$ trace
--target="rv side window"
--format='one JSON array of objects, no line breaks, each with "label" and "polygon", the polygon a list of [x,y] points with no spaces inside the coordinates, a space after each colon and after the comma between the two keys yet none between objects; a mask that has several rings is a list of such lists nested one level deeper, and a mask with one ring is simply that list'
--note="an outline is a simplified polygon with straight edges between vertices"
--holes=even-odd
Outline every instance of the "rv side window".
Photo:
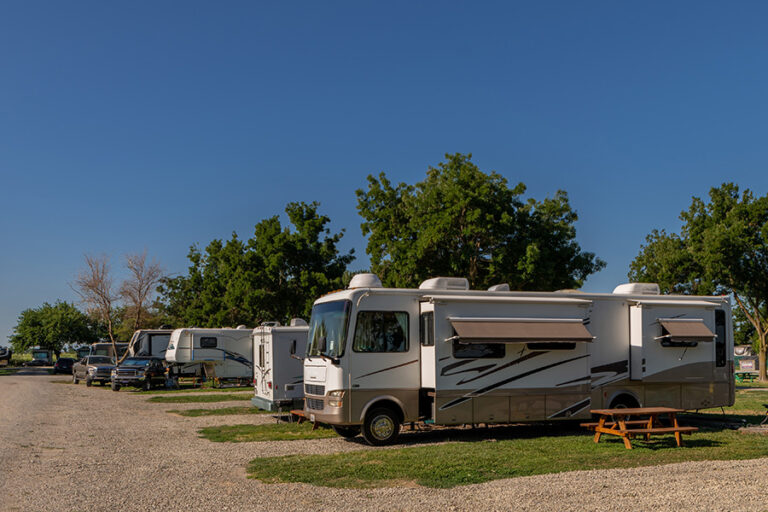
[{"label": "rv side window", "polygon": [[725,312],[721,310],[715,310],[715,332],[716,336],[715,343],[715,357],[716,367],[724,367],[726,364],[726,338],[727,334],[725,317],[726,318]]},{"label": "rv side window", "polygon": [[420,315],[420,342],[422,346],[434,346],[434,312],[427,312]]},{"label": "rv side window", "polygon": [[505,355],[505,344],[499,343],[463,343],[456,338],[453,342],[453,358],[503,358]]},{"label": "rv side window", "polygon": [[409,347],[408,338],[408,313],[404,312],[380,311],[360,311],[357,316],[353,345],[353,351],[358,352],[407,352]]},{"label": "rv side window", "polygon": [[201,337],[200,340],[200,347],[203,348],[216,348],[217,346],[217,338],[215,337]]},{"label": "rv side window", "polygon": [[264,345],[262,344],[260,345],[259,346],[259,360],[258,365],[260,368],[264,368],[265,358],[265,354]]}]

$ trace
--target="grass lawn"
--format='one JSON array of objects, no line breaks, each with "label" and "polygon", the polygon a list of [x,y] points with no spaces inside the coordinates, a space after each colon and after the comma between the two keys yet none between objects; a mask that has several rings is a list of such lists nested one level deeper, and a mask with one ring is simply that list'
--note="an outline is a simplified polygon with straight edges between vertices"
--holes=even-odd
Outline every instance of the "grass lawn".
[{"label": "grass lawn", "polygon": [[247,401],[251,399],[251,394],[231,394],[216,394],[194,395],[155,396],[152,397],[147,400],[148,402],[169,403],[197,403],[195,402],[205,403],[229,401]]},{"label": "grass lawn", "polygon": [[[684,446],[676,449],[673,436],[654,436],[649,443],[641,439],[632,440],[634,450],[626,450],[618,437],[604,436],[597,445],[592,440],[592,434],[571,425],[533,425],[514,427],[495,427],[488,430],[464,431],[447,430],[407,435],[413,441],[460,441],[424,446],[358,451],[326,455],[298,455],[253,459],[248,468],[249,476],[268,483],[287,482],[301,482],[320,486],[362,488],[416,484],[428,487],[445,488],[505,478],[578,470],[638,467],[689,461],[712,460],[732,460],[768,457],[768,435],[742,433],[726,429],[702,430],[684,438]],[[737,390],[735,406],[725,409],[727,418],[744,419],[749,423],[759,423],[765,415],[764,403],[768,403],[768,391]],[[712,409],[707,413],[714,416],[721,415],[720,409]]]},{"label": "grass lawn", "polygon": [[271,412],[254,407],[244,407],[238,406],[236,407],[230,407],[214,409],[199,409],[177,410],[169,410],[165,412],[187,417],[213,416],[224,415],[239,415],[262,414],[267,414]]},{"label": "grass lawn", "polygon": [[0,376],[6,375],[10,375],[14,374],[19,370],[16,368],[0,368]]},{"label": "grass lawn", "polygon": [[675,448],[673,436],[654,437],[651,442],[633,440],[633,450],[626,450],[620,438],[604,438],[597,444],[593,443],[591,434],[538,437],[451,443],[446,444],[392,449],[358,451],[328,455],[296,455],[255,459],[248,466],[249,476],[268,483],[287,482],[302,482],[320,486],[357,488],[395,486],[411,483],[429,487],[446,488],[498,479],[577,470],[637,467],[698,460],[748,459],[768,456],[768,436],[743,434],[731,430],[718,432],[701,432],[685,437],[684,448]]},{"label": "grass lawn", "polygon": [[187,386],[183,386],[179,389],[158,389],[147,391],[141,391],[137,388],[133,393],[142,395],[161,394],[194,393],[208,392],[221,393],[241,393],[246,392],[253,393],[253,386],[226,388],[199,387]]},{"label": "grass lawn", "polygon": [[204,428],[198,431],[202,437],[214,442],[242,442],[277,441],[307,439],[329,438],[337,436],[333,430],[321,427],[313,431],[311,422],[302,423],[279,423],[256,425],[247,424],[237,425],[228,425]]}]

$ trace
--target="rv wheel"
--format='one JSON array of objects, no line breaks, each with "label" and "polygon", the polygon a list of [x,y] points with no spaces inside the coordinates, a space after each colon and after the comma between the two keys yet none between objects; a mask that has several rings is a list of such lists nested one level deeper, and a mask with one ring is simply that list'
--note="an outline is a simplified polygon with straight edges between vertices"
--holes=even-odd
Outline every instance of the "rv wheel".
[{"label": "rv wheel", "polygon": [[640,407],[639,403],[632,395],[623,394],[614,398],[611,403],[610,408],[617,408],[621,409],[626,408],[636,408]]},{"label": "rv wheel", "polygon": [[335,426],[335,425],[331,428],[340,436],[349,439],[353,438],[360,434],[361,430],[359,426]]},{"label": "rv wheel", "polygon": [[367,442],[372,445],[385,445],[393,443],[399,435],[400,429],[400,420],[398,415],[392,410],[388,408],[378,408],[369,412],[366,417],[362,430],[362,435]]}]

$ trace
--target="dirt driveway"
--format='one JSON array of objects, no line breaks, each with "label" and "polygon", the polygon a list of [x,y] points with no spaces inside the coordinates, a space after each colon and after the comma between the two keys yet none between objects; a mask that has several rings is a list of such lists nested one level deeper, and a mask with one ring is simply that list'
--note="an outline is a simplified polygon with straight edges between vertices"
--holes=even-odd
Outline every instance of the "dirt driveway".
[{"label": "dirt driveway", "polygon": [[244,466],[256,457],[295,453],[324,453],[364,449],[361,445],[338,439],[252,443],[214,443],[198,438],[197,428],[208,425],[274,421],[268,416],[242,416],[183,418],[164,411],[174,408],[214,407],[218,404],[149,404],[144,396],[68,384],[68,379],[32,370],[25,374],[0,377],[0,511],[184,510],[470,510],[768,510],[768,458],[748,461],[688,463],[649,468],[576,472],[520,478],[442,490],[409,487],[366,490],[341,490],[298,484],[265,485],[245,477]]}]

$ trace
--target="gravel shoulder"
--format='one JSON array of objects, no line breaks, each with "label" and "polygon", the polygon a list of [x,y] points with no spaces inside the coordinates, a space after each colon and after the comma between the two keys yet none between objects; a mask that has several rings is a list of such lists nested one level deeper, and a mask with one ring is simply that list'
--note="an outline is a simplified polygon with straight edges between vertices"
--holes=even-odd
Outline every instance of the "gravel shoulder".
[{"label": "gravel shoulder", "polygon": [[371,448],[341,438],[257,443],[213,443],[198,437],[197,429],[208,425],[274,422],[270,415],[251,415],[185,418],[165,412],[170,409],[233,406],[238,402],[199,404],[150,403],[142,396],[51,382],[65,379],[30,370],[0,378],[0,511],[37,511],[102,510],[115,507],[125,511],[168,510],[418,510],[428,508],[443,510],[609,510],[620,508],[631,510],[765,510],[768,484],[768,459],[687,463],[656,467],[599,471],[582,471],[503,480],[443,490],[421,488],[404,482],[402,487],[362,490],[320,488],[302,484],[263,484],[245,477],[246,463],[257,457],[303,453],[319,454]]}]

